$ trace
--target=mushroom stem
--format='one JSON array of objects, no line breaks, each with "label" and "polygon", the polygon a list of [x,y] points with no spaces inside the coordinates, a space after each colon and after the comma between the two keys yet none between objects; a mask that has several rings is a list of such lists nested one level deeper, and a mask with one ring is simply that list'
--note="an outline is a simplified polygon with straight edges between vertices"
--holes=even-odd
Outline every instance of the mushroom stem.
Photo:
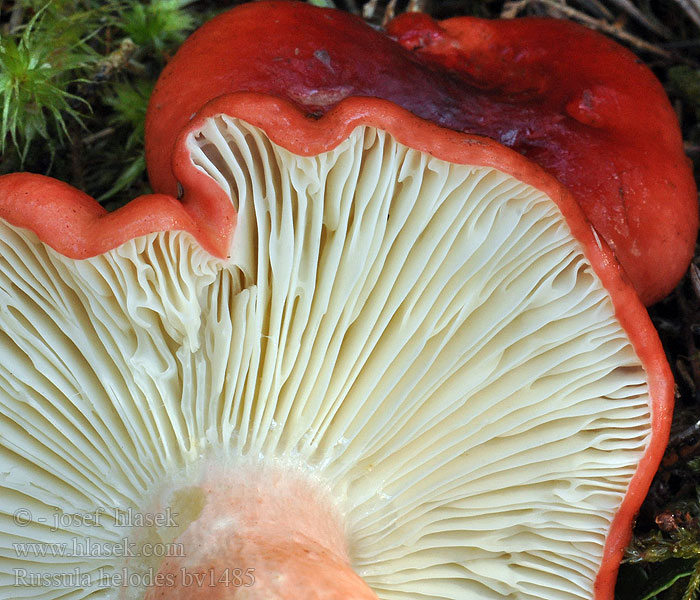
[{"label": "mushroom stem", "polygon": [[200,487],[207,499],[201,514],[176,541],[185,549],[184,556],[167,557],[161,565],[155,584],[148,589],[145,600],[169,599],[206,600],[230,599],[243,600],[287,600],[303,598],[307,600],[376,600],[377,596],[353,570],[350,564],[342,520],[338,512],[317,482],[297,471],[277,471],[263,470],[225,478],[211,477]]}]

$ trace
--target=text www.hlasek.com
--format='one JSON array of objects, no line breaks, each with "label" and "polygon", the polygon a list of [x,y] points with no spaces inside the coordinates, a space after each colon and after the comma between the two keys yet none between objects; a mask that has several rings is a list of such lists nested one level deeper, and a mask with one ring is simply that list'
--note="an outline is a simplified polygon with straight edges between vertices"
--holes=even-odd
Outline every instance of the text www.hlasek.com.
[{"label": "text www.hlasek.com", "polygon": [[185,546],[180,543],[144,543],[138,544],[125,538],[118,542],[102,542],[89,538],[73,538],[70,542],[54,543],[13,543],[13,548],[17,557],[22,558],[31,558],[35,557],[48,558],[58,558],[117,557],[121,558],[144,557],[185,557]]}]

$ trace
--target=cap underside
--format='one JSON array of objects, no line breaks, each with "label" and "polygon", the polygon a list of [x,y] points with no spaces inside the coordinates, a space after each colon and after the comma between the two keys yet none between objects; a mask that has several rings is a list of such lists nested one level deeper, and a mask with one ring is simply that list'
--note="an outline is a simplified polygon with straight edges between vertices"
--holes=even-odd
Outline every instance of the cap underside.
[{"label": "cap underside", "polygon": [[[608,530],[649,440],[651,419],[645,372],[614,312],[612,303],[554,202],[542,192],[492,168],[452,164],[399,144],[388,133],[360,126],[334,150],[304,158],[270,142],[263,132],[235,118],[210,118],[188,141],[192,161],[227,190],[239,213],[229,262],[210,257],[187,232],[165,232],[134,239],[105,254],[76,262],[46,247],[30,232],[2,224],[0,248],[0,596],[18,598],[118,598],[119,590],[105,586],[124,563],[113,556],[56,556],[64,545],[88,538],[99,544],[118,544],[131,535],[112,518],[115,508],[141,510],[154,503],[154,494],[215,464],[234,473],[240,464],[280,462],[298,467],[323,482],[344,516],[353,566],[382,599],[591,599]],[[69,523],[53,528],[57,515],[83,515],[106,509],[97,527]],[[45,586],[37,574],[68,576]],[[26,508],[26,523],[15,516]]]}]

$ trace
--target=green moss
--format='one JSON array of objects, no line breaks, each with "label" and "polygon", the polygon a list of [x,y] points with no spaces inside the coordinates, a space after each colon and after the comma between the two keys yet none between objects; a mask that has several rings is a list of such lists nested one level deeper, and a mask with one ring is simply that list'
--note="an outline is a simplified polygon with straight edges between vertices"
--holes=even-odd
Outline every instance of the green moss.
[{"label": "green moss", "polygon": [[71,85],[80,80],[80,75],[94,59],[94,55],[83,42],[79,40],[66,47],[63,28],[49,31],[44,12],[40,10],[26,25],[20,35],[3,37],[0,43],[0,103],[2,107],[2,115],[0,123],[0,151],[4,152],[9,138],[20,156],[20,162],[24,163],[29,147],[35,139],[42,139],[51,153],[55,152],[59,143],[65,142],[68,135],[67,121],[71,120],[82,125],[80,109],[89,110],[89,102],[69,91]]},{"label": "green moss", "polygon": [[688,106],[694,113],[696,119],[700,119],[700,70],[694,69],[686,65],[677,65],[669,69],[668,73],[670,85],[673,91],[683,98]]}]

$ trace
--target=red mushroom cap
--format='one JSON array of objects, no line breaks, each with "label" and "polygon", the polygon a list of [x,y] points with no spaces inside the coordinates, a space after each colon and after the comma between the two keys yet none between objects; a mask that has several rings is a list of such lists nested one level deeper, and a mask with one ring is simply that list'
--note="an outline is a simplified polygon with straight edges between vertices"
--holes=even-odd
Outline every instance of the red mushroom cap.
[{"label": "red mushroom cap", "polygon": [[[244,5],[218,17],[191,36],[165,70],[152,97],[147,123],[147,156],[152,184],[157,191],[176,194],[177,184],[169,166],[176,135],[205,103],[221,95],[242,91],[260,92],[289,100],[311,117],[318,117],[348,96],[372,96],[389,100],[443,127],[490,137],[518,151],[544,167],[570,189],[588,217],[613,250],[645,304],[651,304],[671,292],[691,260],[698,224],[696,189],[673,111],[657,79],[632,53],[599,34],[568,22],[538,19],[499,21],[459,18],[437,23],[425,15],[407,14],[394,20],[387,31],[398,43],[347,13],[287,2],[263,2]],[[186,74],[188,86],[181,83]]]}]

